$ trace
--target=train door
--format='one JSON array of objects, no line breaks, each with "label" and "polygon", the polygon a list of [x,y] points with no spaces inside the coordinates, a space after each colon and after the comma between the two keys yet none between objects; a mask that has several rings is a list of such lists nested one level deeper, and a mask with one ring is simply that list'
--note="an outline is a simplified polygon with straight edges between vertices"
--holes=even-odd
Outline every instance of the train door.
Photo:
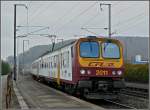
[{"label": "train door", "polygon": [[57,57],[57,84],[60,85],[60,55],[57,55],[56,59]]}]

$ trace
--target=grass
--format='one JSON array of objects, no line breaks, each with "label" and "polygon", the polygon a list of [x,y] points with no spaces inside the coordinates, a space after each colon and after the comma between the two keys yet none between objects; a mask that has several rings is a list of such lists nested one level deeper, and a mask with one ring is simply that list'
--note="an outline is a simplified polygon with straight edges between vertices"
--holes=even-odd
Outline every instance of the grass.
[{"label": "grass", "polygon": [[148,83],[149,79],[149,67],[148,66],[150,65],[146,64],[125,64],[125,71],[124,76],[126,81],[132,82],[147,83]]},{"label": "grass", "polygon": [[2,62],[2,75],[6,75],[11,72],[10,71],[10,69],[11,71],[10,66],[7,62],[3,61]]}]

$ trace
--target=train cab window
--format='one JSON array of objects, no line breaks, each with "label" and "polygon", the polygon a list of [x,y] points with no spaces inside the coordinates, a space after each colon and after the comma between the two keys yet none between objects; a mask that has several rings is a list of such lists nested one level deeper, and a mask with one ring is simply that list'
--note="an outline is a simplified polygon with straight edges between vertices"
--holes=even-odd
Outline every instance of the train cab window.
[{"label": "train cab window", "polygon": [[102,56],[105,58],[120,58],[120,51],[118,45],[114,43],[102,43]]},{"label": "train cab window", "polygon": [[87,41],[85,42],[81,42],[80,45],[80,56],[86,58],[95,58],[99,57],[100,52],[98,51],[100,50],[99,47],[99,43],[95,41]]}]

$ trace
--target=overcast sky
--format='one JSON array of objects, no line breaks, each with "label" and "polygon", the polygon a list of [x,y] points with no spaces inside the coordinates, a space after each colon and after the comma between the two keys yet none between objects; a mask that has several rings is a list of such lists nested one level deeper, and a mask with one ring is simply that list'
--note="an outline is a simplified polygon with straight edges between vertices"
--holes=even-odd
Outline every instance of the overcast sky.
[{"label": "overcast sky", "polygon": [[[92,28],[108,28],[108,10],[107,6],[102,6],[102,10],[101,12],[99,3],[111,3],[112,5],[111,15],[112,27],[112,33],[115,33],[111,36],[134,36],[149,37],[149,5],[148,1],[36,1],[31,1],[27,2],[23,1],[1,1],[1,39],[2,37],[1,43],[2,59],[7,59],[5,58],[13,54],[13,36],[14,4],[26,4],[28,7],[28,21],[27,18],[27,10],[21,6],[17,6],[17,26],[26,26],[28,23],[28,26],[44,26],[44,27],[48,26],[50,28],[33,34],[56,34],[59,39],[63,38],[64,39],[68,39],[75,38],[76,34],[80,37],[82,35],[94,35],[107,36],[109,31],[102,29],[89,29]],[[18,40],[18,53],[22,52],[22,40],[29,40],[30,43],[28,47],[27,43],[25,43],[25,50],[36,45],[46,45],[51,43],[51,39],[43,36],[29,36],[28,38],[24,38]],[[42,27],[27,28],[23,28],[18,28],[17,35],[23,35],[39,29],[44,28]],[[90,33],[85,30],[81,29],[83,27],[90,28],[87,30],[92,32]]]}]

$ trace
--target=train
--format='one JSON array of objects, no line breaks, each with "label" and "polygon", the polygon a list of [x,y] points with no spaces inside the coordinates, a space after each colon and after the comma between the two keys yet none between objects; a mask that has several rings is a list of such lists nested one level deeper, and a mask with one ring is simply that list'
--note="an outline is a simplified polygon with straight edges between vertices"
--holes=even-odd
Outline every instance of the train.
[{"label": "train", "polygon": [[123,50],[123,46],[121,42],[120,41],[116,39],[103,37],[93,36],[88,36],[82,38],[60,42],[55,44],[53,49],[52,49],[41,56],[32,63],[31,69],[31,73],[34,79],[41,79],[46,81],[51,84],[55,85],[68,92],[71,94],[82,96],[88,99],[113,99],[118,97],[118,93],[122,90],[121,89],[125,88],[125,84],[123,76],[124,72]]}]

